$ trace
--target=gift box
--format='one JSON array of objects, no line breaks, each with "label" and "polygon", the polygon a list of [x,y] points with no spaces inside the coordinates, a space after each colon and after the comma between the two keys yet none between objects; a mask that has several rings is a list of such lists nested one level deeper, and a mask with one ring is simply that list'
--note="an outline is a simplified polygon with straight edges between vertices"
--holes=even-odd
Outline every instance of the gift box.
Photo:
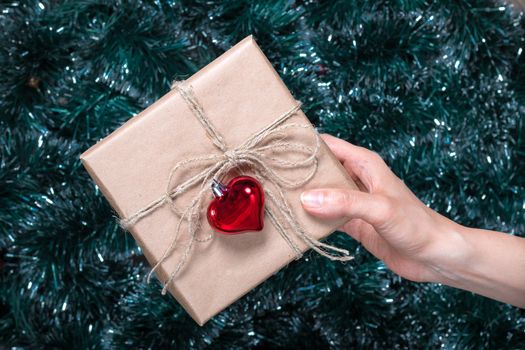
[{"label": "gift box", "polygon": [[[318,242],[340,227],[345,219],[322,220],[309,215],[300,205],[300,195],[303,190],[324,187],[357,188],[343,167],[324,143],[253,38],[249,36],[182,83],[177,83],[171,91],[83,153],[80,158],[88,172],[136,240],[149,263],[155,267],[156,276],[200,326],[312,247],[327,248]],[[262,230],[225,235],[211,227],[206,215],[207,206],[215,198],[210,185],[217,172],[216,164],[222,165],[222,181],[238,175],[250,175],[259,180],[266,194]],[[192,177],[195,182],[181,193],[175,193]],[[259,140],[246,147],[246,140]],[[195,206],[195,199],[200,196],[203,200]],[[284,116],[285,120],[272,125],[279,118]]]}]

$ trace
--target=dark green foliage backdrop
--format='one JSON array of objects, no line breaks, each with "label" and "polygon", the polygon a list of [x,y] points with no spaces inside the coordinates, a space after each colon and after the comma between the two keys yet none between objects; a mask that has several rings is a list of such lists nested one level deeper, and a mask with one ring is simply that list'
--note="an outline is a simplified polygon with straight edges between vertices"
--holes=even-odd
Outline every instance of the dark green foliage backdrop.
[{"label": "dark green foliage backdrop", "polygon": [[187,77],[251,32],[297,98],[305,102],[304,111],[320,129],[379,152],[426,204],[462,224],[524,235],[525,229],[525,20],[503,2],[450,0],[438,1],[320,1],[120,1],[87,0],[63,1],[2,1],[0,15],[0,345],[31,348],[52,347],[85,348],[250,348],[446,348],[477,349],[484,348],[525,349],[525,311],[440,285],[412,283],[399,279],[343,233],[334,234],[329,240],[356,250],[356,261],[342,265],[311,254],[287,267],[200,329],[171,297],[161,297],[158,284],[143,281],[148,267],[131,237],[118,228],[112,211],[79,163],[78,154],[168,91],[171,79]]}]

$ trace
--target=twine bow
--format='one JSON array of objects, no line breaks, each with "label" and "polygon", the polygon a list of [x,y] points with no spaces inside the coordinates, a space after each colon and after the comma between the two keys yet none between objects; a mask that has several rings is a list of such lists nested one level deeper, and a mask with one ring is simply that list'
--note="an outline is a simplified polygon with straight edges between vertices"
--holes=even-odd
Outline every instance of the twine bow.
[{"label": "twine bow", "polygon": [[[347,250],[323,243],[314,238],[303,229],[294,216],[283,192],[284,188],[288,189],[299,188],[308,182],[316,173],[318,166],[317,156],[320,148],[320,138],[317,131],[309,132],[313,138],[313,146],[284,140],[291,129],[311,129],[310,125],[295,123],[284,123],[300,109],[300,102],[281,115],[271,123],[247,139],[240,146],[229,148],[221,135],[207,117],[203,108],[195,96],[191,87],[182,81],[175,81],[171,87],[176,89],[206,132],[208,136],[221,153],[190,158],[177,162],[170,171],[165,191],[163,195],[127,218],[120,219],[121,226],[126,229],[157,209],[167,204],[174,214],[179,217],[174,236],[169,246],[147,276],[148,284],[152,275],[174,250],[181,231],[182,225],[185,219],[188,225],[189,239],[175,269],[164,284],[161,294],[165,294],[170,283],[184,265],[195,242],[204,242],[213,238],[213,232],[203,239],[196,236],[200,228],[202,204],[205,198],[210,195],[213,178],[221,179],[231,170],[245,165],[255,173],[255,177],[262,183],[270,184],[277,190],[275,195],[267,185],[264,189],[265,195],[272,205],[265,204],[265,214],[283,238],[294,252],[296,259],[302,258],[302,251],[281,221],[280,217],[288,224],[290,231],[312,249],[331,260],[346,261],[353,259]],[[175,186],[173,185],[175,174],[183,168],[202,166],[202,170],[185,181]],[[200,184],[199,192],[185,208],[179,208],[174,200],[198,184]],[[290,179],[279,174],[277,169],[308,168],[305,175],[297,179]],[[302,159],[294,161],[267,155],[268,151],[284,151],[307,155]]]}]

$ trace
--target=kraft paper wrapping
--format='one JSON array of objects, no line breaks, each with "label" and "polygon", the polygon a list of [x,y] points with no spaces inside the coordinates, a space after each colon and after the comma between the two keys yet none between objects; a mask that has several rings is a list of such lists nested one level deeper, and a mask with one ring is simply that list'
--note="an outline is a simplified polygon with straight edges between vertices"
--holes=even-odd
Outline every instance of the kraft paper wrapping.
[{"label": "kraft paper wrapping", "polygon": [[[169,173],[174,164],[182,159],[219,152],[206,135],[205,131],[176,91],[172,90],[145,110],[131,119],[81,155],[83,164],[119,216],[127,217],[164,194]],[[169,287],[169,291],[200,326],[278,271],[295,258],[294,253],[267,218],[263,231],[229,235],[215,233],[212,240],[194,245],[189,259]],[[188,79],[209,118],[230,146],[236,146],[295,105],[294,99],[253,38],[250,35]],[[308,214],[299,203],[302,190],[323,187],[357,188],[342,166],[323,142],[319,155],[319,167],[316,174],[304,188],[283,191],[299,223],[315,238],[322,239],[342,225],[344,220],[320,220]],[[135,224],[130,230],[152,267],[159,259],[172,240],[178,218],[165,205]],[[175,268],[188,237],[182,231],[175,251],[157,270],[158,279],[165,282]],[[311,125],[304,113],[300,111],[287,121]],[[205,236],[212,230],[206,220],[205,203],[201,236]],[[307,248],[304,242],[294,239],[304,252]],[[303,133],[299,136],[312,141],[312,136]]]}]

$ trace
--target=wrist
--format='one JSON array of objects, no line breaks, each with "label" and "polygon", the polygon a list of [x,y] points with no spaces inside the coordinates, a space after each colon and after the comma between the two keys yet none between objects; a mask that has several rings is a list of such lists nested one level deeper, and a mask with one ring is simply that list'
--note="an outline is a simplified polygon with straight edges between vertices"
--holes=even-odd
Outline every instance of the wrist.
[{"label": "wrist", "polygon": [[525,269],[525,239],[510,234],[494,231],[465,227],[455,223],[445,225],[443,239],[437,239],[434,248],[434,253],[430,254],[427,267],[432,271],[430,281],[470,291],[484,296],[514,305],[525,308],[525,277],[522,273]]},{"label": "wrist", "polygon": [[426,257],[426,263],[431,273],[432,279],[430,282],[440,283],[450,285],[460,285],[462,278],[462,272],[473,258],[473,250],[469,242],[465,237],[466,231],[468,228],[442,217],[443,220],[437,225],[435,225],[435,237],[434,242]]}]

